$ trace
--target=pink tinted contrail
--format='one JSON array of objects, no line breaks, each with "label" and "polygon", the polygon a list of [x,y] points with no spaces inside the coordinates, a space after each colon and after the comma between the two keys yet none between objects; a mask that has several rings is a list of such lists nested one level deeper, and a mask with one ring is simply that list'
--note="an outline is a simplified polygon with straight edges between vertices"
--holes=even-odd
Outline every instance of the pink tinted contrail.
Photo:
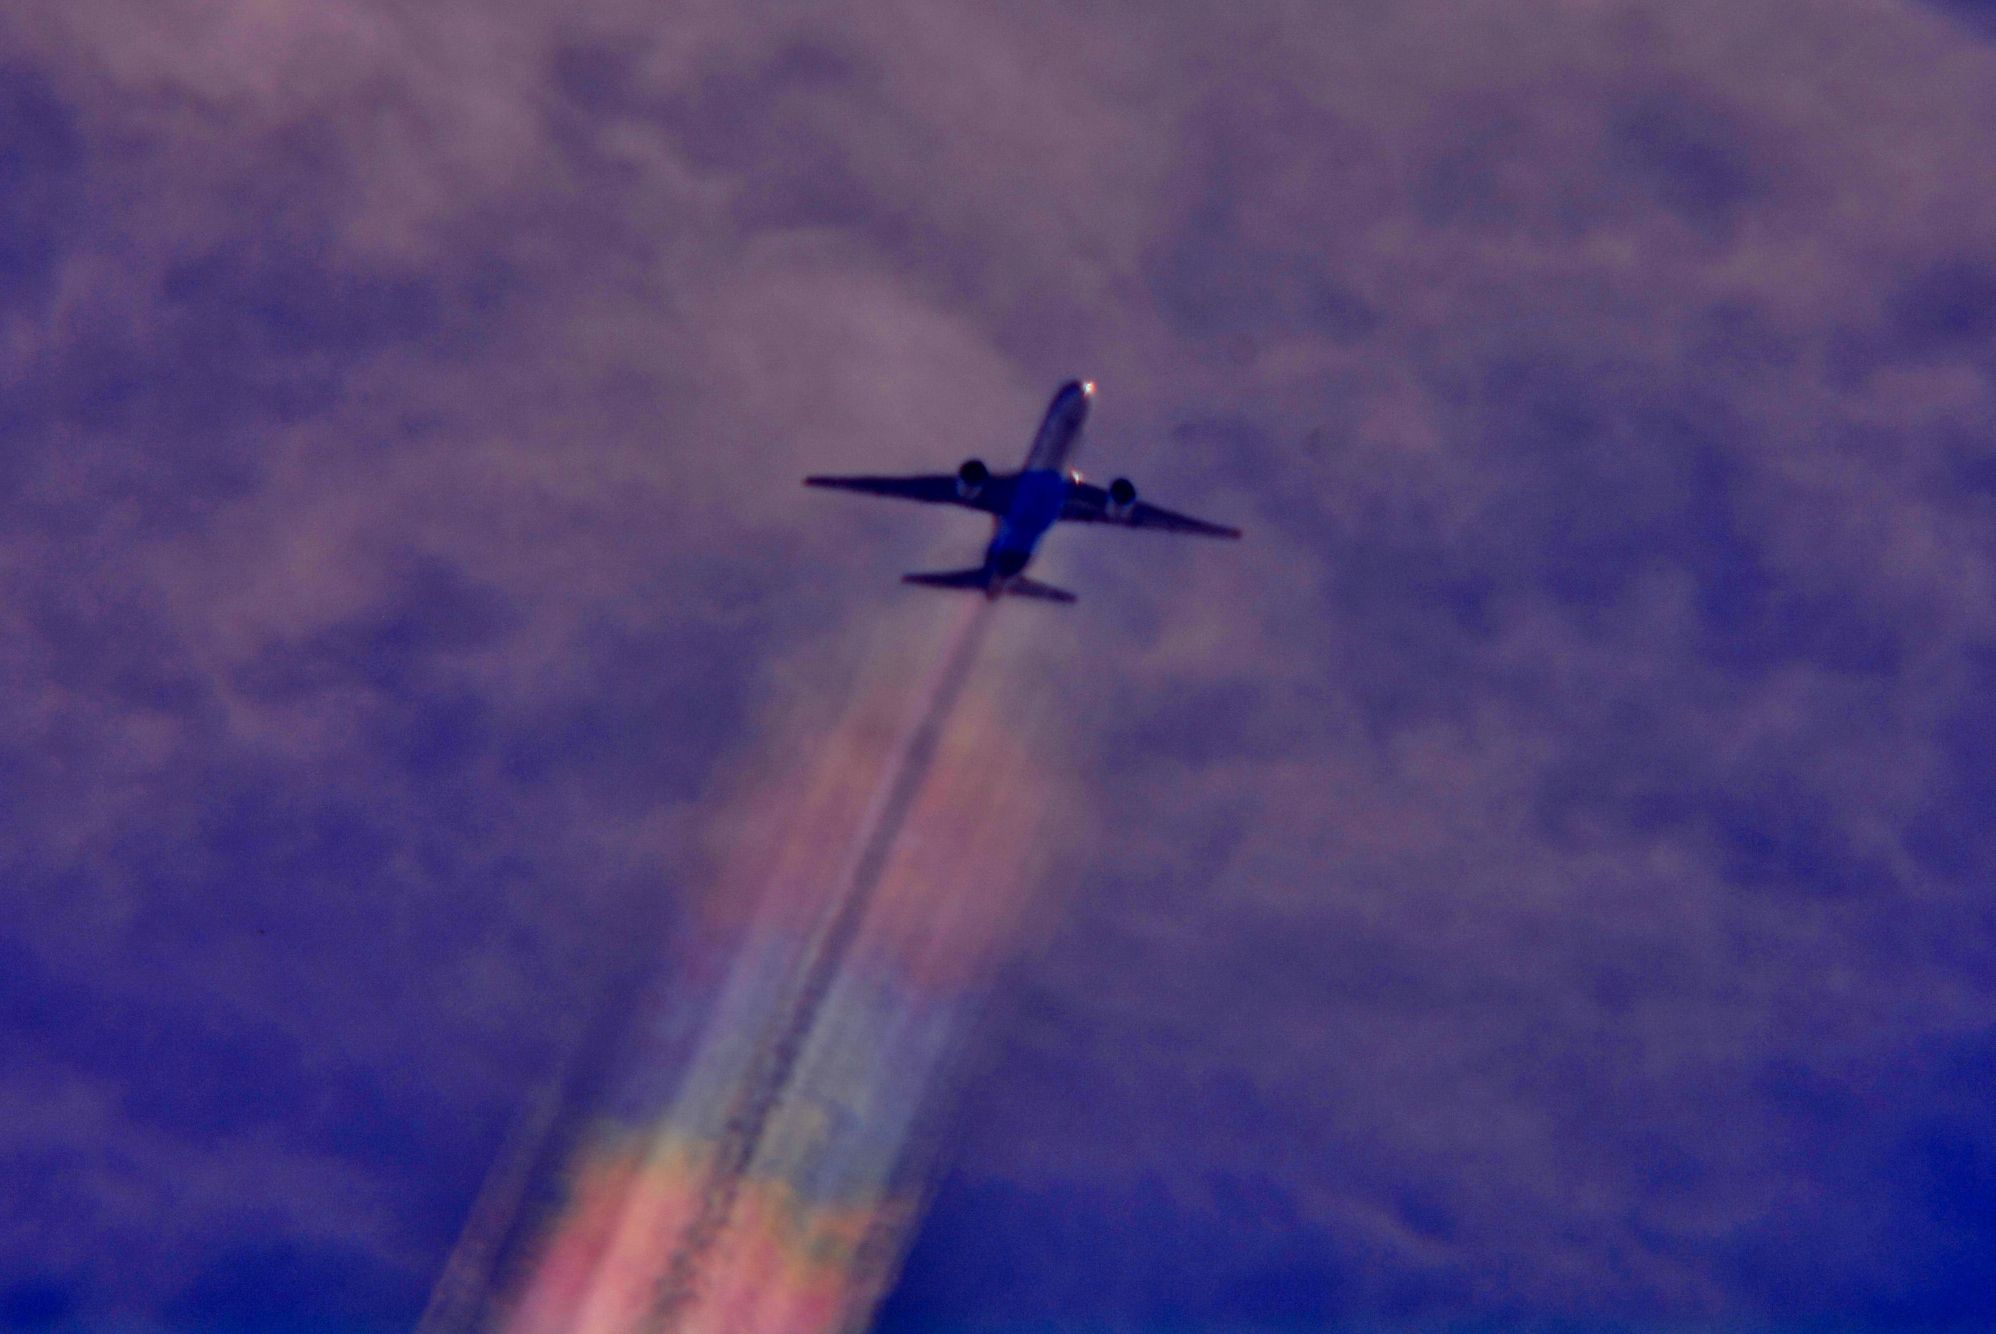
[{"label": "pink tinted contrail", "polygon": [[668,1327],[683,1334],[811,1334],[859,1328],[892,1279],[925,1199],[954,1078],[995,962],[1021,943],[1042,872],[1063,840],[1069,770],[1056,763],[1063,690],[1047,672],[1062,623],[1012,614],[1003,635],[986,603],[923,600],[847,642],[856,653],[817,653],[808,676],[768,700],[762,757],[748,760],[706,822],[711,852],[674,947],[657,958],[660,986],[629,1009],[622,1074],[606,1089],[557,1186],[563,1201],[508,1264],[510,1297],[497,1316],[512,1334],[620,1334]]},{"label": "pink tinted contrail", "polygon": [[610,985],[584,1019],[560,1034],[552,1068],[513,1114],[499,1148],[478,1189],[460,1232],[435,1282],[413,1334],[462,1334],[486,1328],[500,1260],[519,1229],[533,1183],[577,1100],[577,1085],[586,1083],[591,1060],[601,1061],[638,989],[644,973],[636,970]]},{"label": "pink tinted contrail", "polygon": [[979,599],[964,616],[930,686],[911,733],[883,779],[851,869],[828,903],[825,918],[806,950],[796,984],[758,1046],[725,1121],[697,1207],[658,1286],[648,1327],[669,1330],[676,1315],[696,1296],[705,1259],[727,1227],[745,1175],[795,1071],[799,1057],[837,978],[932,764],[948,721],[971,677],[995,604]]}]

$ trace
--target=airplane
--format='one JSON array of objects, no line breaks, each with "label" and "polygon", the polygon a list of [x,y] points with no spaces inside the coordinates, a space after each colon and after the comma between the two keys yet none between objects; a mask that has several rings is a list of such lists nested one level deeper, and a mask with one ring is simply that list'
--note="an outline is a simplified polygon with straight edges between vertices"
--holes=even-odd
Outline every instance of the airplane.
[{"label": "airplane", "polygon": [[903,476],[807,476],[804,484],[931,503],[954,504],[994,516],[994,532],[980,566],[960,570],[906,574],[903,582],[930,587],[981,591],[992,601],[1005,594],[1066,604],[1077,600],[1072,593],[1023,576],[1041,540],[1057,521],[1080,522],[1238,539],[1241,530],[1186,516],[1139,500],[1135,485],[1125,477],[1115,478],[1106,489],[1087,482],[1069,466],[1096,392],[1093,382],[1075,380],[1062,385],[1052,399],[1020,471],[994,474],[979,458],[967,459],[954,474]]}]

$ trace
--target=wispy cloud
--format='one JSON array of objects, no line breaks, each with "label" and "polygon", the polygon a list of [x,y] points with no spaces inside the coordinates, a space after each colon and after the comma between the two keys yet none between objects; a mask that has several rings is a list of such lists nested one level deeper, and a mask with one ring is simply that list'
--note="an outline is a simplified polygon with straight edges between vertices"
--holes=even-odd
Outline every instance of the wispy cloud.
[{"label": "wispy cloud", "polygon": [[971,9],[507,4],[29,4],[0,22],[0,814],[7,827],[7,1214],[38,1225],[0,1232],[0,1311],[204,1320],[342,1287],[356,1318],[412,1318],[507,1114],[630,946],[619,921],[669,919],[694,873],[716,782],[837,625],[862,617],[930,547],[976,542],[946,520],[806,504],[801,471],[1008,458],[1049,385],[1084,370],[1105,390],[1082,463],[1249,527],[1237,552],[1055,538],[1085,631],[1048,684],[1084,754],[1085,837],[1063,859],[1071,926],[1011,977],[956,1169],[889,1322],[968,1315],[1261,1318],[1430,1313],[1969,1318],[1988,1313],[1987,929],[1991,547],[1990,48],[1965,6],[1444,4]]}]

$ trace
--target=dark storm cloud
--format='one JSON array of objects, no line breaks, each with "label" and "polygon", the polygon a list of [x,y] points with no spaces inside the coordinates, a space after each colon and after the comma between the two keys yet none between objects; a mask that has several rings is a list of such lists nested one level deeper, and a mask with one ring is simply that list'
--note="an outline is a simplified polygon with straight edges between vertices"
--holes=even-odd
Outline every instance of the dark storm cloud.
[{"label": "dark storm cloud", "polygon": [[1238,551],[1057,539],[1087,630],[1060,691],[1091,754],[1090,835],[1064,860],[1071,928],[1008,980],[958,1156],[888,1324],[975,1318],[1309,1322],[1374,1314],[1756,1319],[1849,1309],[1862,1321],[1984,1319],[1991,1308],[1990,867],[1991,458],[1989,48],[1931,8],[1422,5],[1128,12],[684,8],[591,5],[21,7],[0,22],[0,585],[0,778],[8,907],[0,1319],[409,1320],[511,1112],[693,875],[718,776],[754,741],[763,698],[930,549],[976,541],[946,518],[805,505],[799,472],[1006,458],[1046,387],[1079,370],[1105,385],[1083,465],[1251,529]]}]

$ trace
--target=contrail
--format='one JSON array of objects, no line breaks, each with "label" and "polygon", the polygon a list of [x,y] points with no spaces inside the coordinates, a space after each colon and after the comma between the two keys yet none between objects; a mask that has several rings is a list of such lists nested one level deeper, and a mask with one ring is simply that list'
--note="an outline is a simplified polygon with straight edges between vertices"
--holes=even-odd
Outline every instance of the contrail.
[{"label": "contrail", "polygon": [[477,1328],[489,1292],[497,1254],[519,1214],[535,1167],[565,1104],[569,1080],[568,1061],[565,1057],[514,1117],[505,1140],[474,1201],[465,1224],[431,1292],[414,1334],[452,1334]]},{"label": "contrail", "polygon": [[745,1174],[791,1081],[799,1057],[861,925],[899,835],[932,764],[945,727],[970,678],[983,637],[991,621],[992,604],[980,599],[965,617],[940,666],[910,737],[883,779],[881,794],[848,878],[831,900],[823,923],[803,955],[797,984],[760,1044],[726,1117],[697,1207],[655,1292],[648,1327],[664,1332],[697,1294],[702,1268],[714,1244],[727,1227]]},{"label": "contrail", "polygon": [[[561,1133],[582,1087],[622,1031],[633,993],[639,991],[651,970],[651,956],[633,951],[620,976],[603,990],[596,1004],[558,1038],[553,1065],[511,1119],[499,1149],[482,1182],[412,1334],[458,1334],[486,1328],[499,1260],[518,1230],[538,1168]],[[663,934],[664,913],[652,901],[650,912],[644,902],[622,923],[626,937],[641,942]]]}]

